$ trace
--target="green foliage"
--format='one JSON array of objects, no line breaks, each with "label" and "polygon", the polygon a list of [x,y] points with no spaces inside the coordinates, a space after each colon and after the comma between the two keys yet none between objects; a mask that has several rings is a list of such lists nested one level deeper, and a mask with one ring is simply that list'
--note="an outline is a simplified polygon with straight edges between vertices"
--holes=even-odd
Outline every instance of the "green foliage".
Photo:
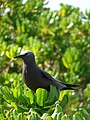
[{"label": "green foliage", "polygon": [[[60,10],[56,11],[49,11],[51,10],[44,5],[48,3],[44,0],[27,0],[25,4],[21,1],[15,1],[11,0],[7,1],[3,0],[0,5],[1,10],[0,11],[0,53],[0,120],[5,120],[3,119],[10,120],[41,120],[39,119],[48,120],[89,120],[90,114],[90,82],[89,84],[90,78],[90,11],[85,10],[85,14],[82,13],[79,8],[75,8],[71,6],[61,4]],[[21,76],[21,65],[22,65],[20,60],[14,61],[14,56],[19,54],[23,50],[28,50],[33,51],[36,56],[36,61],[38,65],[43,69],[48,72],[52,75],[57,79],[67,83],[80,84],[80,88],[76,91],[58,91],[55,86],[50,86],[50,92],[48,92],[44,89],[41,88],[37,89],[35,93],[31,90],[25,86]]]},{"label": "green foliage", "polygon": [[47,98],[47,91],[45,89],[39,88],[36,90],[36,101],[39,106],[44,106],[45,104],[45,102]]},{"label": "green foliage", "polygon": [[59,91],[55,88],[57,87],[51,85],[50,88],[50,90],[47,101],[45,103],[46,105],[50,104],[48,105],[54,104],[54,102],[58,99],[59,95]]}]

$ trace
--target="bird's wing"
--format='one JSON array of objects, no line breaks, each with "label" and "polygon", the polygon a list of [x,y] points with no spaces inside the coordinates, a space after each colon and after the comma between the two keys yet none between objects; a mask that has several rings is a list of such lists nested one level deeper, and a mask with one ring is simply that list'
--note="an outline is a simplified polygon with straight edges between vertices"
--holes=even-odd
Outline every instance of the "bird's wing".
[{"label": "bird's wing", "polygon": [[55,79],[49,74],[43,70],[39,68],[40,71],[43,76],[44,77],[49,80],[51,80],[55,81]]},{"label": "bird's wing", "polygon": [[44,71],[40,69],[39,69],[43,77],[47,79],[45,80],[48,80],[54,85],[58,88],[62,89],[66,87],[67,86],[58,81],[54,79],[51,75]]},{"label": "bird's wing", "polygon": [[39,72],[40,71],[42,76],[45,78],[47,79],[45,80],[50,80],[50,82],[52,82],[55,86],[56,84],[56,87],[63,90],[68,90],[66,89],[70,90],[74,90],[74,87],[78,87],[78,85],[67,84],[60,81],[55,80],[51,75],[39,68]]}]

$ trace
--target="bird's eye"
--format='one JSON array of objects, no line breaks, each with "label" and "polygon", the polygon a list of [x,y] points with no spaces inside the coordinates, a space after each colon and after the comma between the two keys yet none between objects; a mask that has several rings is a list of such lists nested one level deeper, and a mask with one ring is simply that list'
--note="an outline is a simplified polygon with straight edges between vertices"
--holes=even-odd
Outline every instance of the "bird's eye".
[{"label": "bird's eye", "polygon": [[26,56],[30,54],[28,53],[25,54]]}]

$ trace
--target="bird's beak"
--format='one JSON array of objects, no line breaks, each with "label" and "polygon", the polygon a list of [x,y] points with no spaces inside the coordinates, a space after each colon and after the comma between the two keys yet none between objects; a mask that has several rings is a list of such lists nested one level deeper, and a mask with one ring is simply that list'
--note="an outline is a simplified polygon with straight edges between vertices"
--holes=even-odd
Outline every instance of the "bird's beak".
[{"label": "bird's beak", "polygon": [[18,55],[18,56],[13,57],[15,58],[22,58],[24,56],[22,55]]}]

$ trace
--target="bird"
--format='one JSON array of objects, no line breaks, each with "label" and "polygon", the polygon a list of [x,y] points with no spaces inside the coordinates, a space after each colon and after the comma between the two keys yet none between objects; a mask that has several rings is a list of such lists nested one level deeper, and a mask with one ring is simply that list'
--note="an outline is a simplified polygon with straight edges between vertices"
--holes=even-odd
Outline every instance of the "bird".
[{"label": "bird", "polygon": [[26,50],[24,51],[19,55],[14,57],[15,59],[17,58],[21,58],[23,62],[22,74],[23,78],[24,81],[27,86],[28,87],[35,92],[38,88],[43,88],[47,90],[48,91],[50,91],[50,85],[56,86],[57,89],[62,90],[75,90],[76,86],[77,87],[79,86],[76,84],[69,84],[62,82],[59,80],[57,80],[48,73],[45,71],[41,69],[36,65],[35,56],[33,52]]}]

